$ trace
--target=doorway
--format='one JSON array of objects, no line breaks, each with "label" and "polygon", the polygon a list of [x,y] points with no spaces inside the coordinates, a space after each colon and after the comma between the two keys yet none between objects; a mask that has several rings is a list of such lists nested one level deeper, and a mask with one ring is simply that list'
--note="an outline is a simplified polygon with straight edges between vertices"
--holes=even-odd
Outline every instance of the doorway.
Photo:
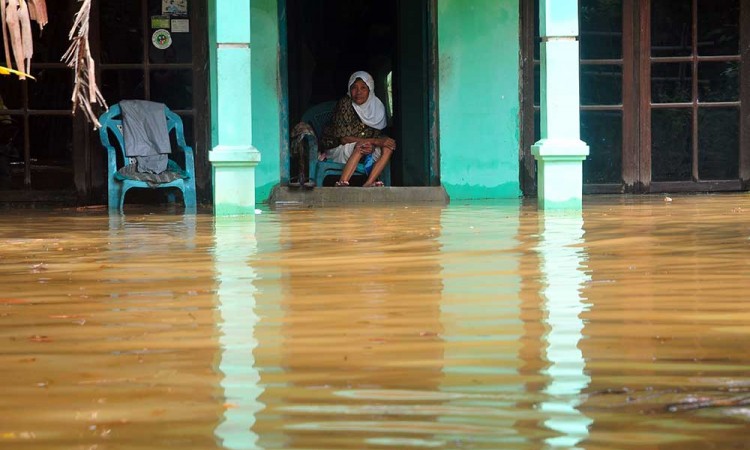
[{"label": "doorway", "polygon": [[[742,62],[749,56],[740,52],[750,44],[750,5],[740,0],[690,0],[683,2],[664,0],[579,0],[580,39],[581,137],[590,147],[590,155],[584,163],[584,191],[588,193],[708,191],[745,190],[750,180],[750,134],[746,118],[750,112],[750,72]],[[526,92],[533,91],[535,96],[526,95],[524,101],[524,158],[533,158],[527,149],[539,138],[539,52],[537,0],[529,0],[523,6],[525,51],[534,62],[532,70],[524,70]],[[531,161],[527,159],[523,183],[526,191],[534,190],[535,177]]]},{"label": "doorway", "polygon": [[[356,70],[366,70],[375,78],[375,93],[384,103],[389,116],[389,125],[385,132],[399,142],[399,150],[394,153],[391,163],[391,172],[394,186],[429,186],[439,184],[436,153],[436,137],[431,134],[436,115],[433,108],[435,84],[430,62],[433,58],[435,0],[280,0],[280,11],[285,12],[286,26],[286,43],[282,38],[282,55],[286,49],[287,58],[282,63],[282,73],[286,72],[289,129],[299,122],[305,111],[319,103],[339,99],[346,94],[348,77]],[[288,153],[282,153],[282,182],[289,179],[291,167],[298,167]],[[326,180],[327,186],[334,180]],[[284,146],[289,149],[288,140]]]}]

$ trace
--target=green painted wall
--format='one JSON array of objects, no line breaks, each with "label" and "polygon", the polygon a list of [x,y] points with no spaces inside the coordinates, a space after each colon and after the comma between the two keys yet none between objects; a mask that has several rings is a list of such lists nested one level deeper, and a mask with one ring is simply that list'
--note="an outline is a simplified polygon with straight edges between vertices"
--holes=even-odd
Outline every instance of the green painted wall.
[{"label": "green painted wall", "polygon": [[280,181],[280,160],[281,156],[280,101],[279,68],[278,54],[279,50],[279,28],[277,0],[251,0],[251,27],[252,107],[253,111],[252,126],[253,137],[252,144],[261,152],[261,161],[256,170],[256,203],[266,202],[272,189]]},{"label": "green painted wall", "polygon": [[438,13],[440,170],[442,184],[453,199],[506,198],[520,197],[519,167],[519,0],[438,0]]},{"label": "green painted wall", "polygon": [[[510,198],[520,197],[519,171],[519,0],[439,0],[438,5],[439,92],[440,130],[439,138],[441,182],[453,199]],[[251,5],[251,24],[252,86],[252,143],[263,156],[256,170],[256,202],[267,202],[271,189],[280,181],[281,159],[280,89],[278,57],[279,43],[278,0],[249,0]],[[211,57],[215,62],[215,27],[211,33]],[[212,71],[211,91],[215,94],[215,72]],[[212,122],[212,136],[216,145],[216,124]],[[212,117],[216,117],[216,102],[212,100]],[[214,1],[209,12],[215,18]]]},{"label": "green painted wall", "polygon": [[217,57],[217,46],[216,23],[217,13],[215,0],[208,1],[208,12],[209,16],[208,25],[208,31],[209,45],[208,49],[209,57],[209,82],[210,104],[210,130],[211,148],[215,147],[218,142],[218,124],[216,120],[217,116],[217,93],[218,89],[216,65]]}]

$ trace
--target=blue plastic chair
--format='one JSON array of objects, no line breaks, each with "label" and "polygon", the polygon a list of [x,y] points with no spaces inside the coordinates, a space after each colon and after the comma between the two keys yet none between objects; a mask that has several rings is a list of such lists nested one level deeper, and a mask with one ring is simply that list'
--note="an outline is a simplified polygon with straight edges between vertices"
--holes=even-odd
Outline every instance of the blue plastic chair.
[{"label": "blue plastic chair", "polygon": [[[318,161],[318,144],[317,139],[310,136],[306,137],[309,156],[309,179],[314,180],[317,186],[323,186],[324,179],[328,176],[335,176],[340,177],[345,165],[343,164],[330,161]],[[330,121],[337,101],[328,101],[314,106],[307,110],[301,120],[311,125],[318,137],[322,136],[323,130]],[[391,186],[390,166],[390,162],[384,169],[380,176],[381,181],[387,186]],[[356,168],[354,175],[368,176],[363,161]]]},{"label": "blue plastic chair", "polygon": [[[179,173],[182,177],[169,182],[157,184],[130,178],[117,171],[128,163],[128,159],[125,155],[124,142],[122,132],[121,108],[117,103],[98,118],[101,124],[100,133],[100,141],[107,151],[108,161],[107,165],[108,193],[108,203],[109,209],[118,209],[122,210],[126,193],[130,188],[177,188],[182,192],[185,208],[195,208],[197,204],[195,184],[194,156],[192,148],[186,144],[183,124],[180,117],[165,107],[168,133],[175,132],[178,149],[184,153],[185,167],[181,167],[172,157],[175,153],[174,149],[169,155],[170,159],[166,170]],[[109,136],[115,136],[122,164],[118,163],[117,151]],[[170,195],[170,201],[174,201],[174,196]]]}]

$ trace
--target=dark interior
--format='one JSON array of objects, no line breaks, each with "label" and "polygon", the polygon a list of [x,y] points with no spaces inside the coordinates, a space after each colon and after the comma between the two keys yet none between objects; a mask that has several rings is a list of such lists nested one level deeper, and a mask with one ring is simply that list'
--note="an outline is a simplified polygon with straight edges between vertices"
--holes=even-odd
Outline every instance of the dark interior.
[{"label": "dark interior", "polygon": [[298,121],[306,109],[318,103],[339,98],[346,94],[348,77],[356,70],[365,70],[372,74],[376,81],[376,95],[384,101],[385,76],[392,69],[396,51],[396,34],[395,12],[396,0],[287,0],[289,27],[289,96],[290,118],[292,122]]},{"label": "dark interior", "polygon": [[[338,99],[347,94],[348,77],[357,70],[365,70],[375,77],[375,94],[384,102],[391,113],[387,134],[398,140],[400,150],[393,155],[391,169],[394,185],[426,186],[430,184],[428,104],[429,83],[428,79],[427,0],[286,0],[287,21],[288,93],[290,129],[299,121],[307,109],[319,103]],[[387,95],[386,78],[392,72],[392,96]],[[291,160],[290,167],[297,168],[297,161]]]}]

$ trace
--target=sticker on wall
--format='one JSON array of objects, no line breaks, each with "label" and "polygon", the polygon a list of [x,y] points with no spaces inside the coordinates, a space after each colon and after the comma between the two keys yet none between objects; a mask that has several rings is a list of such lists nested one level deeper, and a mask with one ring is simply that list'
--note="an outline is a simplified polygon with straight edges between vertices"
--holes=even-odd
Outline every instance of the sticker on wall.
[{"label": "sticker on wall", "polygon": [[168,29],[170,26],[170,18],[167,16],[151,16],[151,28],[154,29],[163,29],[161,28]]},{"label": "sticker on wall", "polygon": [[162,0],[162,15],[187,16],[187,0]]},{"label": "sticker on wall", "polygon": [[155,31],[152,35],[152,44],[158,49],[164,50],[170,47],[172,43],[172,39],[171,35],[169,31],[165,29],[160,29]]},{"label": "sticker on wall", "polygon": [[172,33],[189,33],[189,19],[171,19],[171,29]]}]

